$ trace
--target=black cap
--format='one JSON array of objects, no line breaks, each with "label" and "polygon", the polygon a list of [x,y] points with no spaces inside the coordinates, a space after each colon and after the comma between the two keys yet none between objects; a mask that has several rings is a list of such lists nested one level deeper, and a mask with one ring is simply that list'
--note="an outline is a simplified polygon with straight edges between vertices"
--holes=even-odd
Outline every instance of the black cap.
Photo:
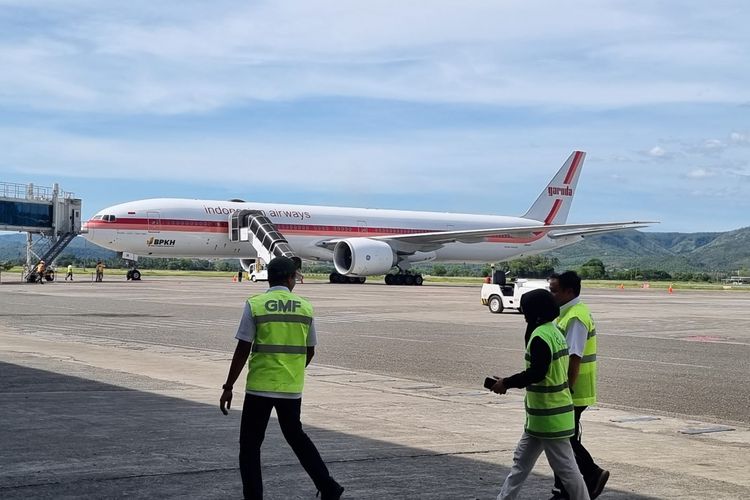
[{"label": "black cap", "polygon": [[267,267],[269,283],[274,282],[276,283],[285,281],[289,278],[295,276],[297,271],[297,264],[291,259],[283,256],[273,258],[269,263]]}]

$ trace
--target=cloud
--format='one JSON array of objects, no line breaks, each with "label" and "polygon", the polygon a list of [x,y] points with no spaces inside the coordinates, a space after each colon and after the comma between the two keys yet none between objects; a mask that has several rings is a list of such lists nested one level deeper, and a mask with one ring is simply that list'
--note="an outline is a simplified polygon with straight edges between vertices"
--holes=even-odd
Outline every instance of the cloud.
[{"label": "cloud", "polygon": [[750,133],[732,132],[729,138],[730,144],[734,145],[743,146],[750,146]]},{"label": "cloud", "polygon": [[541,155],[534,150],[517,151],[497,143],[497,133],[436,132],[364,138],[341,135],[334,136],[312,135],[292,138],[272,135],[179,136],[154,140],[147,137],[113,138],[40,129],[0,128],[0,148],[7,152],[0,166],[3,170],[30,176],[56,177],[61,171],[70,177],[89,180],[141,179],[145,182],[178,181],[198,184],[229,185],[246,178],[253,191],[280,190],[281,185],[306,192],[333,193],[344,191],[395,194],[434,192],[475,195],[484,191],[487,185],[503,185],[511,174],[518,185],[530,179],[535,191],[540,190],[566,158],[560,154],[548,163],[540,162]]},{"label": "cloud", "polygon": [[654,146],[644,153],[645,155],[657,159],[661,159],[663,160],[668,159],[672,156],[665,149],[659,146]]},{"label": "cloud", "polygon": [[696,168],[687,173],[687,177],[693,179],[700,179],[717,176],[717,174],[715,170],[703,168]]},{"label": "cloud", "polygon": [[[279,101],[332,96],[424,102],[603,108],[669,103],[747,102],[750,70],[742,63],[747,41],[728,34],[743,31],[740,16],[718,19],[707,5],[695,3],[688,9],[662,8],[644,0],[623,6],[586,0],[573,9],[552,0],[537,2],[500,2],[435,0],[428,5],[391,0],[365,5],[329,0],[302,2],[254,2],[249,4],[221,1],[205,4],[196,1],[151,3],[140,0],[124,3],[77,2],[63,6],[54,1],[4,2],[8,23],[0,33],[0,57],[4,70],[0,76],[0,106],[72,112],[172,114],[213,112],[256,100]],[[714,20],[709,25],[699,21],[705,14]],[[608,19],[605,30],[600,19]]]}]

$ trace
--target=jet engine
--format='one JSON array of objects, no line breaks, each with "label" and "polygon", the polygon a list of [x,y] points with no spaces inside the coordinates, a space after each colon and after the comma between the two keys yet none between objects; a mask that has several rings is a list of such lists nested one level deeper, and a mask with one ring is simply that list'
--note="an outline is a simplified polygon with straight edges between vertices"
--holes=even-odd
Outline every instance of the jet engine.
[{"label": "jet engine", "polygon": [[335,246],[333,260],[337,272],[343,275],[354,276],[364,276],[387,273],[396,263],[397,259],[392,249],[386,242],[365,238],[350,238],[338,242]]}]

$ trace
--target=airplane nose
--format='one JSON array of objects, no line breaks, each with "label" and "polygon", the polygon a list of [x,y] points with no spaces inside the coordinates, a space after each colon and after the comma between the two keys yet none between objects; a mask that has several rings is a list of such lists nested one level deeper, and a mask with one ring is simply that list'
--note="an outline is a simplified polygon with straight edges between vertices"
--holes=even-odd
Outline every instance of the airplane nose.
[{"label": "airplane nose", "polygon": [[90,227],[89,226],[88,222],[87,222],[82,225],[80,234],[87,240],[89,241],[93,241],[94,237],[94,229]]}]

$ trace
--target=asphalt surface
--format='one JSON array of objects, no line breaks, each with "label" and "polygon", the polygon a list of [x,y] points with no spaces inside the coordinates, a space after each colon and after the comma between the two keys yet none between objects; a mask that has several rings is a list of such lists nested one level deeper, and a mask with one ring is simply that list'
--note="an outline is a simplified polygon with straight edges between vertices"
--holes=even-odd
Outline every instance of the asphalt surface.
[{"label": "asphalt surface", "polygon": [[[264,285],[213,279],[152,279],[138,283],[107,279],[102,283],[2,284],[0,292],[0,499],[120,498],[237,498],[241,494],[237,465],[237,440],[243,393],[238,382],[233,408],[226,417],[218,411],[217,401],[235,343],[233,338],[246,296],[266,289]],[[498,396],[479,388],[486,374],[507,375],[522,366],[523,317],[514,313],[492,315],[479,302],[479,287],[428,286],[420,288],[304,283],[297,291],[309,297],[317,308],[318,355],[309,369],[303,404],[303,423],[337,480],[346,486],[344,499],[494,499],[507,472],[525,416],[522,390]],[[585,293],[599,324],[602,404],[583,413],[586,443],[599,465],[613,472],[602,499],[750,498],[748,422],[747,305],[750,293],[593,290]],[[316,491],[272,421],[262,450],[266,498],[313,499]],[[520,495],[525,500],[549,498],[552,481],[550,468],[540,459]]]},{"label": "asphalt surface", "polygon": [[[646,290],[588,289],[581,296],[592,308],[599,337],[600,403],[611,406],[717,422],[750,422],[750,293],[730,291],[713,292]],[[320,343],[314,363],[461,387],[478,388],[486,375],[509,375],[522,368],[523,316],[514,312],[492,315],[479,301],[479,288],[447,286],[391,287],[375,283],[362,285],[332,285],[325,283],[304,283],[295,291],[309,298],[315,306]],[[128,282],[114,278],[98,284],[87,282],[0,286],[0,322],[9,329],[30,333],[44,331],[231,352],[235,342],[233,338],[246,295],[264,290],[264,284],[214,279],[152,279],[141,282]]]}]

